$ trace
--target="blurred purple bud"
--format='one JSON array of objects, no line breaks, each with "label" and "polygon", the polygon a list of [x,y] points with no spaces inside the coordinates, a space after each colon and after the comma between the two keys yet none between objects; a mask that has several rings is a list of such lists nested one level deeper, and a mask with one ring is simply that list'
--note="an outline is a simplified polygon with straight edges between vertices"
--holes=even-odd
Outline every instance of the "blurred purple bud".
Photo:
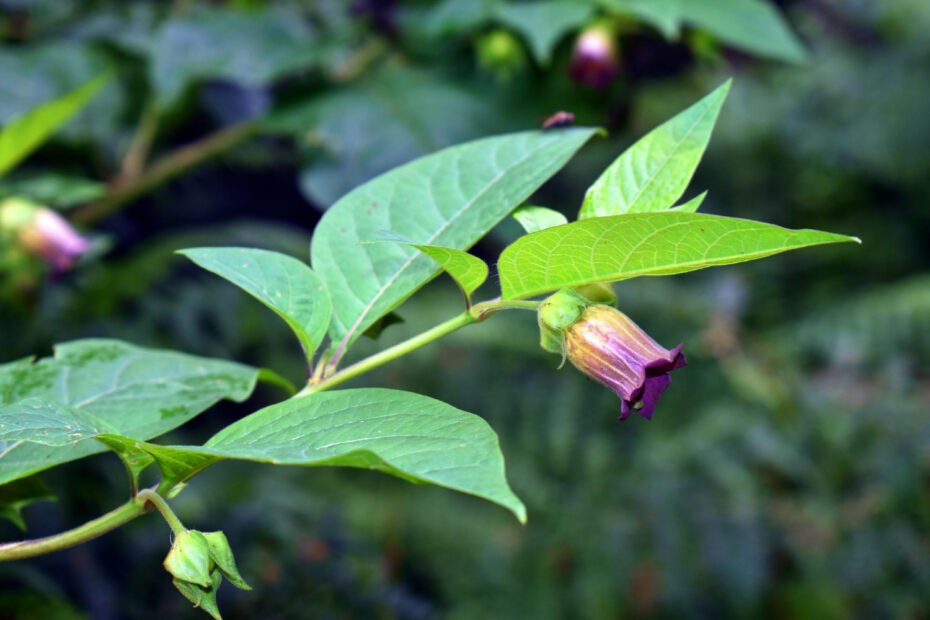
[{"label": "blurred purple bud", "polygon": [[619,73],[619,54],[613,33],[607,28],[601,25],[588,27],[581,33],[576,40],[569,70],[571,77],[577,82],[598,89],[602,89],[608,86]]},{"label": "blurred purple bud", "polygon": [[54,271],[61,272],[69,270],[78,258],[90,248],[90,242],[76,231],[67,220],[56,212],[46,207],[38,207],[29,223],[18,230],[18,237],[22,247],[31,253],[42,258]]}]

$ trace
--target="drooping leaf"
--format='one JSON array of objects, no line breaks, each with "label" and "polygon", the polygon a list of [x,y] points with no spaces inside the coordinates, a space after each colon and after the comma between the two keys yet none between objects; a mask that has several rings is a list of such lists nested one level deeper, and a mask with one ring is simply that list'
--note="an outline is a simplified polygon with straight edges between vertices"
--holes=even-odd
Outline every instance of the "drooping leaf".
[{"label": "drooping leaf", "polygon": [[564,214],[549,208],[536,206],[524,206],[517,209],[513,214],[514,219],[522,226],[527,233],[531,233],[548,228],[569,223]]},{"label": "drooping leaf", "polygon": [[496,131],[498,114],[488,97],[436,74],[404,67],[389,66],[361,80],[329,93],[314,97],[272,115],[263,125],[267,131],[294,135],[301,145],[304,164],[300,179],[302,192],[320,207],[328,208],[352,189],[393,168],[425,154]]},{"label": "drooping leaf", "polygon": [[537,62],[542,65],[548,65],[554,48],[561,38],[587,21],[590,17],[594,8],[592,4],[575,0],[545,0],[541,2],[520,2],[503,4],[495,11],[498,20],[520,33],[527,41]]},{"label": "drooping leaf", "polygon": [[[100,421],[106,428],[125,436],[141,439],[156,437],[182,424],[222,399],[242,401],[251,394],[258,376],[256,369],[231,362],[193,356],[176,352],[146,349],[115,340],[89,339],[56,345],[54,357],[30,363],[26,360],[0,365],[0,406],[12,405],[31,399],[53,404],[66,414],[73,411]],[[72,445],[52,447],[30,442],[0,442],[0,483],[5,483],[54,466],[106,450],[98,441],[81,441]],[[46,408],[42,413],[49,415],[55,412]]]},{"label": "drooping leaf", "polygon": [[523,521],[526,509],[507,484],[497,436],[484,420],[438,400],[408,392],[375,388],[364,388],[321,393],[296,398],[268,407],[225,428],[203,445],[205,451],[222,457],[292,465],[336,465],[380,470],[414,482],[429,483],[485,498],[509,509]]},{"label": "drooping leaf", "polygon": [[488,266],[483,260],[465,251],[456,249],[430,245],[413,244],[413,246],[427,255],[434,260],[451,276],[461,289],[466,299],[470,304],[470,295],[485,282],[488,276]]},{"label": "drooping leaf", "polygon": [[633,15],[649,22],[669,38],[678,38],[683,24],[695,26],[716,36],[723,42],[758,55],[788,62],[804,62],[806,55],[803,46],[775,7],[765,0],[718,0],[697,2],[693,0],[600,0],[601,5],[610,10]]},{"label": "drooping leaf", "polygon": [[22,115],[7,122],[0,131],[0,176],[9,171],[48,139],[55,131],[69,120],[92,99],[108,80],[108,76],[100,76],[61,98],[50,101]]},{"label": "drooping leaf", "polygon": [[664,210],[669,208],[682,196],[696,169],[705,150],[721,107],[732,83],[728,81],[706,97],[650,132],[618,157],[587,191],[578,219]]},{"label": "drooping leaf", "polygon": [[794,249],[823,244],[860,241],[854,237],[812,230],[792,230],[749,220],[691,213],[662,212],[593,218],[524,236],[503,251],[498,264],[503,298],[510,299],[531,297],[556,289],[596,282],[609,282],[650,275],[670,275],[716,266],[748,261]]},{"label": "drooping leaf", "polygon": [[469,248],[559,169],[594,133],[594,129],[580,128],[554,132],[526,132],[483,139],[450,148],[422,158],[383,175],[348,194],[326,213],[315,230],[312,247],[313,265],[331,293],[335,312],[329,334],[344,350],[381,316],[387,314],[439,272],[435,262],[414,248],[398,244],[361,244],[383,229],[427,244],[465,250]]},{"label": "drooping leaf", "polygon": [[[427,483],[481,497],[507,508],[521,520],[525,521],[525,507],[513,493],[506,480],[503,459],[496,434],[484,420],[437,400],[413,393],[379,388],[366,388],[321,393],[298,397],[267,407],[223,429],[203,446],[161,446],[140,442],[133,444],[150,452],[169,480],[165,487],[184,481],[207,466],[224,459],[238,459],[282,465],[319,466],[343,466],[377,470],[417,483]],[[125,440],[105,437],[109,443],[129,445]]]},{"label": "drooping leaf", "polygon": [[687,202],[669,209],[670,211],[679,212],[696,213],[699,209],[706,197],[708,192],[704,191]]},{"label": "drooping leaf", "polygon": [[309,362],[326,334],[332,314],[332,308],[329,294],[320,279],[307,265],[296,259],[280,253],[263,250],[243,248],[196,248],[178,251],[199,266],[228,280],[254,297],[281,317],[293,331],[300,343]]}]

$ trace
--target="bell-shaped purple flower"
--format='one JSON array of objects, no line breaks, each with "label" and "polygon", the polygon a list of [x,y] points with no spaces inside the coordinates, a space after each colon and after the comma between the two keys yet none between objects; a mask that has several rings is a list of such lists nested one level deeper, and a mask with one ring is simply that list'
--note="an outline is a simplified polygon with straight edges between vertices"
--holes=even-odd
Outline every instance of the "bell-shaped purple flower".
[{"label": "bell-shaped purple flower", "polygon": [[89,249],[91,243],[76,231],[67,220],[53,210],[41,206],[35,212],[30,222],[18,231],[18,235],[21,245],[29,252],[42,258],[55,272],[63,272],[71,268],[77,259]]},{"label": "bell-shaped purple flower", "polygon": [[584,310],[579,319],[564,331],[564,346],[568,359],[583,373],[612,389],[622,400],[620,420],[626,419],[633,410],[650,420],[660,397],[671,381],[669,372],[687,365],[681,344],[670,350],[662,347],[628,317],[617,309],[606,305],[591,305]]},{"label": "bell-shaped purple flower", "polygon": [[569,70],[571,77],[577,82],[599,90],[606,87],[612,82],[619,72],[619,56],[613,32],[607,27],[603,25],[595,25],[583,30],[576,40]]}]

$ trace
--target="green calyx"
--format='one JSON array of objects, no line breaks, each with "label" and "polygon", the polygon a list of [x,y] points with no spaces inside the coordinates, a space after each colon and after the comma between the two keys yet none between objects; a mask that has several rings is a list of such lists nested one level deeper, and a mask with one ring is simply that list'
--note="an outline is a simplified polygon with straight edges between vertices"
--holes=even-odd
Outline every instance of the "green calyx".
[{"label": "green calyx", "polygon": [[544,300],[540,305],[538,311],[538,322],[540,329],[540,346],[549,353],[564,354],[563,336],[564,332],[580,319],[584,311],[593,302],[574,290],[568,289],[562,289]]},{"label": "green calyx", "polygon": [[591,303],[588,299],[571,289],[562,289],[545,299],[540,305],[538,312],[538,318],[540,325],[558,331],[564,331],[573,325],[581,316],[584,311]]},{"label": "green calyx", "polygon": [[0,202],[0,231],[11,232],[16,232],[30,224],[41,206],[25,199],[13,197]]}]

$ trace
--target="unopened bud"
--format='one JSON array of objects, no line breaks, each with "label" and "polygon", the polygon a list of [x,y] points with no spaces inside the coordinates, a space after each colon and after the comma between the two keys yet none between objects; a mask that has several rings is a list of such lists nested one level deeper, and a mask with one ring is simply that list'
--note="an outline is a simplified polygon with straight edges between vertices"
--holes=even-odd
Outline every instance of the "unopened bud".
[{"label": "unopened bud", "polygon": [[479,66],[483,69],[491,73],[500,81],[508,81],[525,68],[528,63],[527,56],[523,44],[514,34],[504,29],[496,29],[478,39],[476,43],[476,54]]},{"label": "unopened bud", "polygon": [[597,89],[606,88],[619,72],[619,55],[613,31],[606,24],[597,24],[587,28],[581,32],[575,43],[572,60],[569,71],[571,76],[575,81]]},{"label": "unopened bud", "polygon": [[169,552],[164,561],[164,568],[177,580],[199,585],[205,588],[211,587],[212,582],[211,572],[214,563],[211,557],[210,548],[207,540],[201,532],[194,530],[182,530],[175,538]]}]

